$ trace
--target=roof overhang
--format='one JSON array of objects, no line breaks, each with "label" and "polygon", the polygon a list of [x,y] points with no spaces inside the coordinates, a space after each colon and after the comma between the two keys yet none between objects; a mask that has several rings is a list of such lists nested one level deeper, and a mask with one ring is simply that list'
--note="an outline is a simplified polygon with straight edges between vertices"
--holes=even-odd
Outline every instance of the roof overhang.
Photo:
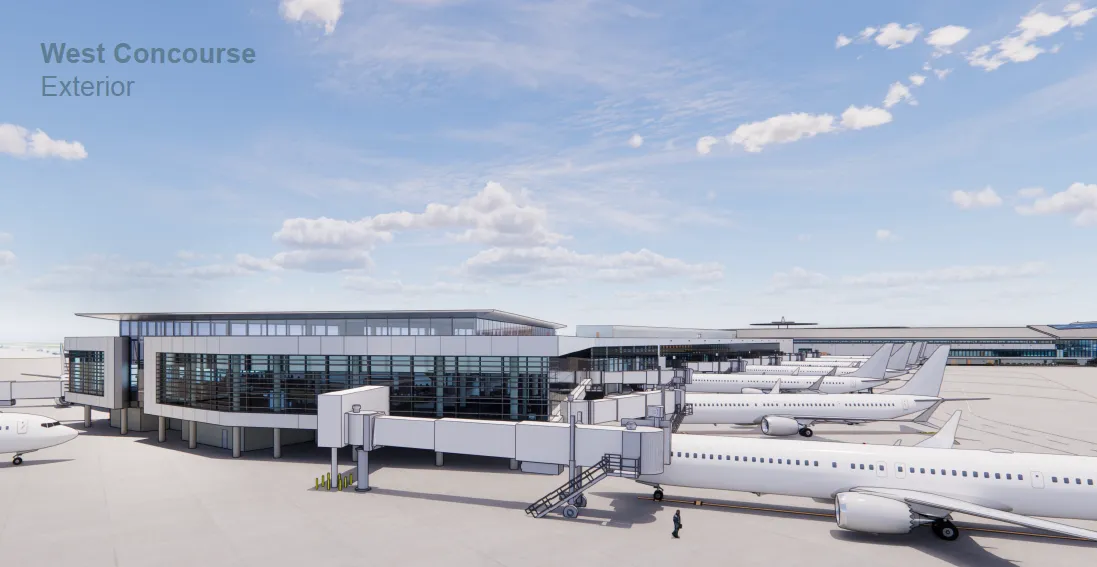
[{"label": "roof overhang", "polygon": [[478,318],[553,329],[564,329],[566,325],[498,310],[454,310],[444,311],[422,310],[401,310],[397,311],[278,311],[256,312],[157,312],[135,313],[76,313],[77,316],[97,319],[119,321],[166,321],[289,320],[330,319],[410,318],[420,319],[433,317],[444,318]]}]

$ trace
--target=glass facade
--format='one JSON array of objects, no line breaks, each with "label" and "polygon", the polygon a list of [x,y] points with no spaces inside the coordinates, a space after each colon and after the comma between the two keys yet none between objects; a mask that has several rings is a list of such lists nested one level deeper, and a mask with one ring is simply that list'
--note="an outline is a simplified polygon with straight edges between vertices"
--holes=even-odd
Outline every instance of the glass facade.
[{"label": "glass facade", "polygon": [[396,318],[380,317],[370,318],[365,313],[362,319],[274,319],[166,321],[120,321],[120,336],[140,337],[149,336],[555,336],[556,329],[474,317],[408,317]]},{"label": "glass facade", "polygon": [[68,375],[68,391],[75,393],[97,396],[104,396],[104,378],[105,374],[104,351],[64,351],[65,363]]},{"label": "glass facade", "polygon": [[159,403],[214,411],[299,414],[316,414],[317,395],[365,385],[390,386],[390,410],[392,415],[418,417],[445,417],[498,420],[547,420],[549,414],[548,357],[403,356],[303,355],[247,355],[159,353],[157,364],[157,395]]},{"label": "glass facade", "polygon": [[932,344],[991,345],[1024,345],[1017,348],[973,349],[953,348],[950,352],[950,358],[972,357],[977,358],[1020,358],[1031,357],[1089,359],[1097,358],[1097,339],[1055,339],[1050,337],[1046,340],[1040,339],[1025,340],[1011,339],[873,339],[797,339],[793,342],[802,350],[801,345],[836,344],[879,344],[883,342],[902,342],[917,341]]},{"label": "glass facade", "polygon": [[951,349],[949,353],[949,357],[960,358],[975,358],[979,357],[994,358],[1018,358],[1029,357],[1052,358],[1057,357],[1057,350],[1015,349],[995,349],[989,350],[967,349]]}]

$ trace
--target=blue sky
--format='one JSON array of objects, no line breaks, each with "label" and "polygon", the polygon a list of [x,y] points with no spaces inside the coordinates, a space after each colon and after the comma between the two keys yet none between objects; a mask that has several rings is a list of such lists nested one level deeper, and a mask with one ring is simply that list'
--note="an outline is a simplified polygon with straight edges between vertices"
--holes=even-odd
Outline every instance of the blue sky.
[{"label": "blue sky", "polygon": [[[1097,218],[1097,98],[1097,10],[1092,2],[844,3],[427,0],[253,0],[234,2],[12,2],[3,8],[0,61],[5,74],[0,100],[0,340],[45,340],[111,330],[71,314],[93,311],[498,308],[569,324],[634,324],[729,327],[782,317],[829,324],[1032,324],[1091,319]],[[109,57],[120,41],[135,47],[251,47],[258,53],[254,64],[120,64]],[[134,81],[129,97],[42,97],[42,75]],[[46,64],[41,58],[41,41],[107,49],[104,64]]]}]

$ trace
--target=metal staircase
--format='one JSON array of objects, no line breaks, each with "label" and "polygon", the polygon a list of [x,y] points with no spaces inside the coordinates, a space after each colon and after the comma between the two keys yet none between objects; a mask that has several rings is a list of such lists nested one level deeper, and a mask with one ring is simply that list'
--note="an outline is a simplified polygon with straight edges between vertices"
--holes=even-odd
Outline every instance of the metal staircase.
[{"label": "metal staircase", "polygon": [[526,508],[526,513],[536,518],[540,518],[567,504],[594,485],[607,477],[612,476],[635,479],[640,475],[639,458],[625,458],[619,455],[606,454],[597,464],[584,470],[580,475],[561,486]]},{"label": "metal staircase", "polygon": [[675,434],[684,420],[685,417],[693,414],[693,408],[692,404],[686,403],[676,406],[674,416],[671,423],[671,432]]}]

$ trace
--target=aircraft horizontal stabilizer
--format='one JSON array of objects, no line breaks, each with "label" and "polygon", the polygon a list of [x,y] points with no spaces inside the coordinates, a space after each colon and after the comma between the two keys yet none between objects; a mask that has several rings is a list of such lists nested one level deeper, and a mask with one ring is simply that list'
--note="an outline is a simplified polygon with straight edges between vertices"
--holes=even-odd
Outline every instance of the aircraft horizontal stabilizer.
[{"label": "aircraft horizontal stabilizer", "polygon": [[916,446],[928,448],[952,448],[955,442],[956,431],[961,417],[961,411],[955,411],[946,423],[932,436],[918,443]]}]

